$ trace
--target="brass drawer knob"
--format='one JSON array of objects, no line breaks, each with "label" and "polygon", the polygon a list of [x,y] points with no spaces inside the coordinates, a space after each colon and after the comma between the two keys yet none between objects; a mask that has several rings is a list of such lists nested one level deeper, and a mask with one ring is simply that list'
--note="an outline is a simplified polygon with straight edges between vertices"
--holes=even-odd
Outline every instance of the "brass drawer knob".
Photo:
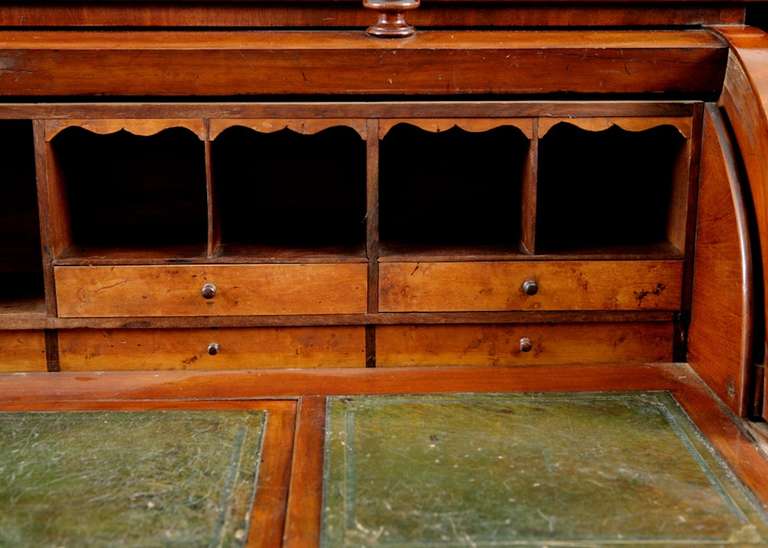
[{"label": "brass drawer knob", "polygon": [[220,353],[220,347],[219,343],[210,343],[208,346],[207,351],[209,355],[214,356]]},{"label": "brass drawer knob", "polygon": [[364,7],[378,12],[378,21],[367,29],[368,34],[378,37],[391,38],[401,38],[411,36],[414,32],[414,27],[407,23],[405,16],[406,11],[413,10],[419,7],[421,0],[363,0]]},{"label": "brass drawer knob", "polygon": [[538,283],[534,280],[526,280],[522,285],[522,290],[525,295],[529,296],[533,296],[537,294],[539,290]]},{"label": "brass drawer knob", "polygon": [[217,288],[215,284],[211,283],[205,283],[201,290],[201,294],[203,298],[209,300],[215,297],[217,292]]},{"label": "brass drawer knob", "polygon": [[522,337],[520,340],[520,352],[524,353],[528,353],[529,352],[533,349],[533,345],[532,340],[528,337]]}]

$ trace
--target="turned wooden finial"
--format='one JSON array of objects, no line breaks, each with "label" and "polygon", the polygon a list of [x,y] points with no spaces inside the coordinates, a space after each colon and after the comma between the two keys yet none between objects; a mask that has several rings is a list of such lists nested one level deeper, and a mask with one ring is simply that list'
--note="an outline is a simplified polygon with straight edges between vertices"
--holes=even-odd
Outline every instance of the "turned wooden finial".
[{"label": "turned wooden finial", "polygon": [[363,0],[364,7],[374,10],[379,11],[378,21],[366,30],[370,35],[381,37],[394,38],[411,36],[414,32],[414,27],[407,23],[405,19],[405,11],[414,10],[420,6],[420,0]]}]

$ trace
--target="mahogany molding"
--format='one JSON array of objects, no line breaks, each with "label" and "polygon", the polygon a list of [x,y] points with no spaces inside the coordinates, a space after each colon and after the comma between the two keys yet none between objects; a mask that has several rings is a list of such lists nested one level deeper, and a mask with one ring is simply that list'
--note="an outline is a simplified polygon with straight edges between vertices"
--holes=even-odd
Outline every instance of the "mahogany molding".
[{"label": "mahogany molding", "polygon": [[94,133],[105,135],[122,131],[126,131],[137,136],[151,136],[171,128],[184,128],[192,132],[201,140],[206,140],[206,129],[204,120],[186,119],[72,119],[68,120],[46,120],[45,135],[45,141],[50,142],[61,132],[70,127],[78,127]]},{"label": "mahogany molding", "polygon": [[456,127],[469,132],[483,132],[506,126],[514,127],[521,131],[529,140],[533,140],[534,130],[534,120],[522,118],[488,118],[484,119],[472,118],[426,119],[382,119],[379,123],[379,139],[383,140],[394,127],[401,124],[411,125],[432,133],[444,132]]},{"label": "mahogany molding", "polygon": [[367,140],[367,120],[361,119],[324,118],[326,119],[211,119],[208,138],[213,142],[223,131],[236,126],[248,128],[260,133],[272,133],[286,129],[300,134],[307,135],[315,134],[333,127],[347,127],[356,131],[363,140]]},{"label": "mahogany molding", "polygon": [[582,118],[555,117],[551,118],[542,118],[539,122],[539,139],[543,138],[555,126],[561,123],[572,125],[584,130],[595,132],[603,131],[615,126],[627,131],[640,132],[657,127],[666,126],[674,127],[686,139],[691,138],[692,122],[690,117],[648,117],[644,118],[634,117],[600,117]]},{"label": "mahogany molding", "polygon": [[354,102],[349,101],[231,102],[129,102],[61,103],[51,102],[19,103],[0,103],[0,119],[25,119],[59,121],[68,121],[72,119],[100,120],[153,119],[181,118],[188,119],[222,119],[236,121],[242,119],[296,119],[300,120],[394,118],[402,119],[425,118],[498,118],[553,117],[691,117],[698,102],[687,100],[610,101],[603,100],[557,101],[540,100],[518,101],[478,100],[467,98],[466,100],[412,101],[376,101]]},{"label": "mahogany molding", "polygon": [[4,406],[34,402],[82,400],[107,401],[179,399],[188,400],[220,398],[231,399],[278,398],[323,395],[414,393],[536,391],[564,391],[671,390],[683,383],[700,383],[694,372],[684,365],[604,364],[600,365],[550,366],[419,368],[388,369],[256,370],[220,372],[163,371],[86,373],[82,372],[0,374],[0,402]]}]

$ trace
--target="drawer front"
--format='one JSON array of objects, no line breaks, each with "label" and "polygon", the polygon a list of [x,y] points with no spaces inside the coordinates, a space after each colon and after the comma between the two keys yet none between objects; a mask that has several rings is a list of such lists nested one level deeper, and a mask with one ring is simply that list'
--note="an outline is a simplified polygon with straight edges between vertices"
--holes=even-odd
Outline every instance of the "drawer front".
[{"label": "drawer front", "polygon": [[348,368],[365,366],[365,329],[361,327],[293,327],[289,328],[165,329],[73,330],[59,332],[59,362],[62,371],[111,370],[208,370],[287,368]]},{"label": "drawer front", "polygon": [[443,312],[466,311],[557,310],[678,310],[681,303],[682,261],[575,261],[545,262],[521,261],[517,262],[485,262],[473,263],[451,262],[437,263],[417,262],[384,263],[380,264],[380,310],[384,312]]},{"label": "drawer front", "polygon": [[[55,271],[58,311],[60,317],[201,316],[279,315],[362,313],[366,311],[367,264],[281,264],[277,265],[158,266],[57,267]],[[204,296],[204,287],[209,292]]]},{"label": "drawer front", "polygon": [[43,331],[0,331],[0,372],[20,372],[47,371],[45,336]]},{"label": "drawer front", "polygon": [[377,366],[382,367],[466,366],[508,366],[532,364],[614,363],[619,364],[630,362],[668,362],[672,360],[673,342],[673,326],[671,322],[654,323],[648,322],[634,323],[596,323],[540,325],[387,326],[378,327],[376,331]]}]

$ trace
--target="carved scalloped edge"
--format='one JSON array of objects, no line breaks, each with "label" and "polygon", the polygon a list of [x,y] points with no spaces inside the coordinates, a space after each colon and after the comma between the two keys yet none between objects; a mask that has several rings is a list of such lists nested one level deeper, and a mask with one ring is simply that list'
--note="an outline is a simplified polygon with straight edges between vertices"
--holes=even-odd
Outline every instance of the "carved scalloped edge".
[{"label": "carved scalloped edge", "polygon": [[49,142],[65,129],[72,127],[79,127],[88,131],[102,135],[113,134],[123,130],[138,136],[150,136],[155,135],[165,130],[175,128],[183,128],[192,132],[201,140],[205,140],[206,130],[204,120],[200,119],[106,119],[74,120],[50,120],[46,122],[45,140]]},{"label": "carved scalloped edge", "polygon": [[287,129],[305,135],[315,134],[333,127],[347,127],[356,131],[363,140],[367,140],[367,121],[363,119],[345,119],[326,118],[322,119],[210,119],[209,139],[214,141],[223,131],[236,126],[245,127],[260,133],[272,133]]},{"label": "carved scalloped edge", "polygon": [[667,126],[673,127],[686,139],[690,139],[692,122],[689,117],[606,117],[584,118],[541,118],[539,122],[539,139],[543,138],[553,127],[561,123],[566,123],[587,131],[596,132],[603,131],[615,126],[629,132],[641,132],[658,127]]},{"label": "carved scalloped edge", "polygon": [[444,132],[456,127],[466,131],[476,133],[488,131],[501,127],[509,126],[514,127],[521,131],[529,140],[533,139],[535,118],[454,118],[436,119],[381,119],[379,125],[379,139],[382,140],[396,125],[407,124],[434,133]]}]

